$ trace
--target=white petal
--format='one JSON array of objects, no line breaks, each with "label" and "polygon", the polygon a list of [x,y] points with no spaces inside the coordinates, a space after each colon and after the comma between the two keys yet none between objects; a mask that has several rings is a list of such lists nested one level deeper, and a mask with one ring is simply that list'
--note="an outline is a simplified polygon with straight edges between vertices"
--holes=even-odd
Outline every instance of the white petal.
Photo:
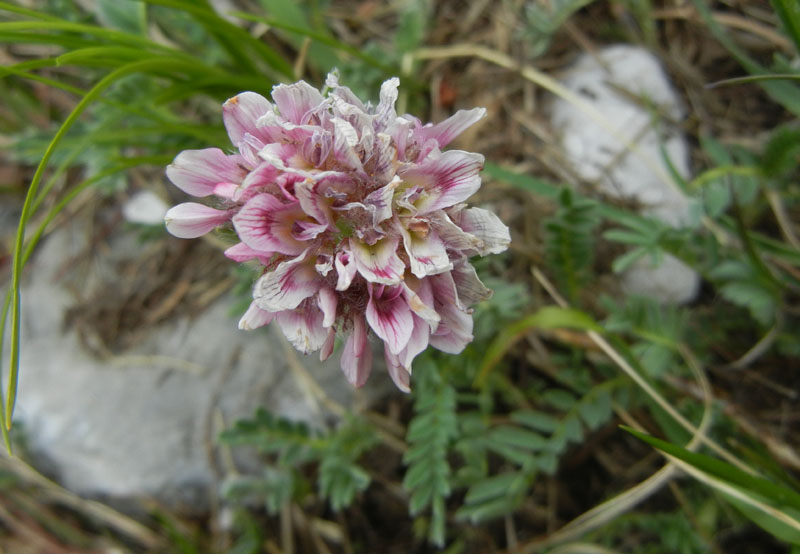
[{"label": "white petal", "polygon": [[433,275],[448,271],[453,268],[443,242],[434,231],[428,230],[425,236],[413,231],[406,229],[404,224],[400,222],[397,226],[403,236],[405,249],[409,257],[411,271],[415,276],[422,278],[429,275]]},{"label": "white petal", "polygon": [[479,208],[469,208],[461,212],[461,218],[459,224],[463,230],[475,236],[483,241],[483,246],[479,251],[481,255],[492,254],[497,254],[506,250],[511,241],[509,229],[493,212]]},{"label": "white petal", "polygon": [[474,267],[464,258],[456,263],[454,269],[451,274],[455,283],[459,300],[466,306],[470,306],[488,299],[492,296],[493,292],[484,285],[478,277]]},{"label": "white petal", "polygon": [[287,339],[291,342],[296,349],[304,354],[308,354],[321,348],[327,339],[328,332],[322,325],[323,314],[314,304],[306,304],[301,309],[284,311],[277,314],[277,321]]},{"label": "white petal", "polygon": [[358,240],[351,238],[349,242],[351,254],[355,261],[359,273],[369,282],[391,285],[400,283],[403,278],[405,267],[396,252],[399,241],[397,237],[387,237],[378,241],[373,245],[366,244]]},{"label": "white petal", "polygon": [[335,266],[337,274],[337,280],[336,291],[343,291],[348,289],[357,271],[357,266],[348,248],[348,249],[343,248],[343,249],[335,255]]},{"label": "white petal", "polygon": [[309,263],[308,256],[308,249],[295,258],[281,263],[272,271],[265,274],[256,282],[253,295],[256,303],[261,309],[277,312],[296,308],[302,301],[316,293],[321,286],[322,282],[314,268],[313,263]]},{"label": "white petal", "polygon": [[242,330],[252,330],[270,323],[274,318],[276,314],[275,313],[263,310],[258,307],[255,302],[251,302],[250,306],[240,320],[238,326]]}]

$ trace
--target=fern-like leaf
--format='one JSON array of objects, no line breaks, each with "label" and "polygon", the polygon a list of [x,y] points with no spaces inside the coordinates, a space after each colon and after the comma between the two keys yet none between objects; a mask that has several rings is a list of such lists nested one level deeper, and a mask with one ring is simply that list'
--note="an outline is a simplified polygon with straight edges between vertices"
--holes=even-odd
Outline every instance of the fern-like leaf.
[{"label": "fern-like leaf", "polygon": [[415,415],[408,428],[407,439],[410,446],[404,457],[404,462],[409,466],[403,482],[404,487],[411,493],[409,508],[412,515],[417,515],[430,507],[431,515],[428,535],[430,542],[442,547],[445,539],[445,520],[446,516],[445,501],[451,491],[450,475],[451,471],[447,458],[451,444],[458,435],[458,426],[456,412],[456,390],[442,380],[435,365],[432,363],[418,364],[415,374],[421,376],[415,384]]}]

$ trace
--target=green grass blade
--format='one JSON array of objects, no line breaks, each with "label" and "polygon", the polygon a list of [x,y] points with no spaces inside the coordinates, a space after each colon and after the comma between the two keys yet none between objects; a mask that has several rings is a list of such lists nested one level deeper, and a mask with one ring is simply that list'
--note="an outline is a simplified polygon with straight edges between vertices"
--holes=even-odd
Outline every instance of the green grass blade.
[{"label": "green grass blade", "polygon": [[258,74],[257,70],[246,53],[238,45],[248,45],[261,56],[262,60],[274,70],[286,77],[291,77],[293,72],[290,64],[271,49],[268,45],[252,36],[246,31],[231,23],[218,15],[203,2],[197,3],[191,3],[180,0],[143,0],[148,3],[180,10],[190,14],[208,30],[233,57],[234,62],[244,66],[246,70]]},{"label": "green grass blade", "polygon": [[150,48],[155,51],[173,53],[177,51],[173,48],[163,45],[141,36],[88,24],[60,21],[32,21],[0,22],[0,36],[5,32],[28,31],[36,32],[47,31],[61,31],[87,35],[106,40],[125,46]]},{"label": "green grass blade", "polygon": [[47,21],[61,21],[61,19],[41,11],[33,10],[29,9],[6,2],[0,2],[0,10],[4,10],[13,13]]},{"label": "green grass blade", "polygon": [[603,332],[603,328],[589,315],[579,310],[570,308],[563,308],[556,306],[544,306],[534,313],[502,329],[486,350],[482,363],[474,382],[474,386],[481,387],[485,382],[491,370],[517,341],[534,328],[545,329],[567,328],[585,331]]},{"label": "green grass blade", "polygon": [[379,69],[388,75],[396,75],[400,73],[399,68],[385,64],[369,55],[365,53],[361,50],[339,41],[325,34],[306,28],[289,25],[273,18],[258,16],[242,12],[235,11],[230,14],[248,21],[260,22],[282,30],[298,34],[309,38],[320,43],[337,49],[343,51],[368,64]]},{"label": "green grass blade", "polygon": [[[695,7],[712,34],[733,56],[748,72],[755,75],[772,73],[745,53],[729,36],[719,23],[712,16],[706,0],[693,0]],[[783,106],[795,115],[800,117],[800,89],[791,83],[782,81],[759,81],[759,85],[765,90],[772,99]]]},{"label": "green grass blade", "polygon": [[24,202],[16,236],[12,270],[12,319],[7,399],[5,407],[5,428],[10,429],[15,404],[18,381],[20,326],[21,321],[20,300],[20,290],[25,230],[29,219],[32,215],[32,209],[44,171],[56,148],[63,139],[68,131],[87,107],[94,101],[111,85],[126,76],[137,73],[144,73],[170,69],[174,71],[185,71],[185,63],[177,60],[159,59],[135,62],[121,67],[105,76],[83,97],[63,123],[51,141],[36,170]]},{"label": "green grass blade", "polygon": [[796,0],[771,0],[772,5],[780,19],[787,33],[793,41],[798,52],[800,53],[800,3]]}]

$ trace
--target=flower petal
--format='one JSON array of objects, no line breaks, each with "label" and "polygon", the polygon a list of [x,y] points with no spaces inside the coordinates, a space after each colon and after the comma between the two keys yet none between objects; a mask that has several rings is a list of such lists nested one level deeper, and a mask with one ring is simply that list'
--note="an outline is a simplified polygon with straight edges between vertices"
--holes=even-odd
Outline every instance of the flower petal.
[{"label": "flower petal", "polygon": [[326,328],[332,327],[335,322],[338,298],[334,290],[327,286],[323,286],[319,291],[317,299],[318,305],[324,315],[322,325]]},{"label": "flower petal", "polygon": [[274,87],[272,91],[272,97],[281,115],[287,120],[296,124],[302,124],[306,123],[305,117],[307,113],[321,104],[324,100],[319,91],[304,81],[300,81],[290,85],[281,84]]},{"label": "flower petal", "polygon": [[481,119],[486,115],[486,108],[474,108],[469,110],[460,110],[449,118],[435,125],[428,127],[423,127],[417,131],[417,135],[421,138],[420,143],[424,143],[428,139],[434,139],[439,143],[439,148],[443,148],[466,129]]},{"label": "flower petal", "polygon": [[242,165],[244,160],[239,154],[227,155],[217,147],[200,150],[186,150],[177,155],[172,164],[167,167],[166,174],[169,180],[179,188],[188,194],[198,197],[204,197],[212,194],[216,185],[220,183],[241,183],[249,170]]},{"label": "flower petal", "polygon": [[344,346],[341,358],[341,367],[347,379],[353,386],[358,387],[363,386],[370,374],[372,365],[372,351],[368,344],[367,335],[367,329],[363,317],[357,315],[353,320],[353,329]]},{"label": "flower petal", "polygon": [[306,246],[302,241],[296,239],[293,235],[294,223],[304,214],[298,204],[285,204],[270,194],[259,194],[248,201],[232,219],[235,230],[242,241],[255,250],[277,252],[289,255],[296,255],[303,251]]},{"label": "flower petal", "polygon": [[364,178],[368,177],[364,170],[362,162],[355,150],[355,146],[359,143],[359,138],[356,129],[348,122],[340,118],[336,117],[331,120],[334,125],[334,132],[333,153],[336,159],[342,164]]},{"label": "flower petal", "polygon": [[460,214],[455,209],[451,209],[446,212],[442,211],[435,212],[427,215],[432,227],[447,247],[452,250],[468,253],[476,253],[485,246],[483,241],[477,237],[465,231],[452,220],[449,214],[452,211],[457,219],[460,218]]},{"label": "flower petal", "polygon": [[255,302],[251,302],[250,306],[240,320],[238,326],[240,330],[252,330],[268,324],[273,320],[276,314],[273,312],[263,310],[257,306]]},{"label": "flower petal", "polygon": [[409,257],[411,273],[420,278],[451,270],[453,266],[450,260],[444,244],[437,234],[425,226],[425,231],[408,230],[403,222],[396,226],[402,234],[405,249]]},{"label": "flower petal", "polygon": [[455,263],[454,268],[451,274],[455,283],[459,300],[466,306],[470,306],[477,303],[487,300],[492,297],[493,291],[487,288],[481,281],[478,276],[474,267],[464,258]]},{"label": "flower petal", "polygon": [[223,252],[225,256],[234,261],[241,263],[258,258],[264,265],[268,264],[270,258],[273,254],[273,252],[263,251],[258,251],[253,249],[243,242],[240,242],[230,247]]},{"label": "flower petal", "polygon": [[418,279],[413,276],[407,276],[403,283],[405,299],[413,313],[427,322],[430,327],[431,331],[435,331],[441,318],[433,307],[435,305],[431,283],[429,279]]},{"label": "flower petal", "polygon": [[400,169],[398,173],[406,184],[421,187],[425,191],[415,203],[418,212],[422,214],[449,207],[468,198],[480,188],[481,180],[479,173],[483,166],[484,157],[479,154],[455,150],[450,150],[436,157],[430,157],[421,163]]},{"label": "flower petal", "polygon": [[296,308],[302,301],[316,293],[320,289],[322,282],[314,268],[313,263],[309,263],[308,256],[308,249],[295,258],[281,263],[272,271],[266,273],[255,283],[253,295],[255,302],[262,309],[276,312]]},{"label": "flower petal", "polygon": [[390,236],[376,242],[372,245],[365,244],[358,240],[351,238],[349,242],[351,253],[360,274],[369,282],[391,285],[400,283],[403,278],[405,266],[396,253],[399,241],[398,237]]},{"label": "flower petal", "polygon": [[385,81],[381,86],[379,98],[379,103],[376,109],[376,114],[375,123],[377,129],[383,129],[387,124],[396,118],[395,103],[398,97],[398,89],[400,81],[396,76]]},{"label": "flower petal", "polygon": [[320,350],[320,361],[323,362],[328,359],[333,352],[335,346],[336,338],[336,332],[335,328],[331,327],[328,332],[326,339]]},{"label": "flower petal", "polygon": [[271,142],[275,138],[256,126],[256,121],[265,114],[273,110],[272,104],[265,98],[259,94],[252,92],[244,92],[227,100],[223,105],[223,122],[233,145],[239,148],[243,142],[246,134],[250,134],[265,143]]},{"label": "flower petal", "polygon": [[481,255],[492,254],[497,254],[506,250],[511,241],[509,229],[494,213],[488,210],[479,208],[469,208],[461,212],[459,224],[463,230],[475,236],[483,241],[482,247],[478,250]]},{"label": "flower petal", "polygon": [[454,354],[460,353],[473,338],[472,333],[473,323],[472,319],[458,297],[455,283],[450,273],[445,273],[428,277],[431,281],[434,297],[434,307],[441,318],[439,325],[430,338],[430,345],[442,351]]},{"label": "flower petal", "polygon": [[349,250],[349,249],[344,248],[335,255],[335,266],[338,278],[336,288],[337,291],[343,291],[348,289],[357,271],[357,266]]},{"label": "flower petal", "polygon": [[165,223],[168,231],[173,235],[180,238],[196,238],[209,232],[230,219],[230,212],[219,210],[200,204],[191,202],[177,205],[168,210],[165,216]]},{"label": "flower petal", "polygon": [[429,326],[426,321],[414,314],[414,325],[412,334],[407,345],[398,357],[403,366],[410,375],[411,369],[414,358],[421,353],[428,347],[431,331]]},{"label": "flower petal", "polygon": [[402,288],[398,287],[393,288],[368,284],[370,298],[366,310],[366,319],[375,334],[385,342],[387,347],[392,354],[397,354],[406,347],[412,334],[414,323],[412,313],[402,294]]},{"label": "flower petal", "polygon": [[301,308],[279,312],[277,316],[277,322],[286,337],[296,349],[304,354],[308,354],[321,348],[327,339],[328,331],[322,326],[323,314],[313,303],[306,303]]},{"label": "flower petal", "polygon": [[384,349],[384,354],[388,372],[393,381],[400,391],[407,393],[410,393],[410,372],[402,365],[399,356],[392,354],[388,349]]}]

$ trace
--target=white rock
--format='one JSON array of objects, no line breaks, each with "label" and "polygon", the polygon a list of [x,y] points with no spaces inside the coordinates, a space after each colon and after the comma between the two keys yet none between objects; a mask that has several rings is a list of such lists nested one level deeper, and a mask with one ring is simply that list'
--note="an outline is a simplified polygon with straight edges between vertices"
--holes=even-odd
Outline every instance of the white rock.
[{"label": "white rock", "polygon": [[148,225],[163,225],[165,216],[169,208],[165,202],[157,195],[153,191],[145,190],[137,193],[133,196],[123,205],[122,212],[125,219],[129,222]]},{"label": "white rock", "polygon": [[[684,116],[680,101],[656,58],[642,48],[626,45],[616,45],[595,53],[583,55],[562,79],[562,84],[602,116],[605,121],[601,124],[589,117],[573,104],[561,98],[554,99],[551,109],[551,125],[559,133],[565,155],[581,178],[594,183],[606,194],[619,198],[636,199],[643,207],[643,213],[653,216],[674,227],[689,223],[690,201],[669,177],[669,171],[662,159],[662,147],[678,173],[686,179],[689,175],[689,147],[681,131],[662,123],[655,127],[653,112],[647,106],[655,107],[671,119],[680,121]],[[667,254],[659,267],[652,267],[650,260],[641,259],[623,275],[623,289],[629,293],[651,296],[663,302],[687,303],[696,296],[699,285],[699,274],[675,258]],[[632,152],[625,145],[629,142],[635,143],[638,152]]]},{"label": "white rock", "polygon": [[[22,425],[28,446],[38,465],[45,467],[67,487],[81,494],[123,501],[152,497],[169,506],[194,512],[206,508],[217,484],[209,453],[214,451],[218,429],[207,426],[221,415],[228,427],[239,418],[252,416],[258,406],[291,418],[304,420],[316,427],[325,427],[327,416],[288,365],[279,329],[238,331],[236,317],[230,315],[230,298],[222,298],[200,315],[155,326],[137,346],[117,360],[129,362],[121,365],[97,359],[83,348],[75,331],[63,329],[64,313],[75,301],[59,283],[72,256],[85,248],[85,230],[75,227],[57,231],[46,243],[27,269],[22,295],[23,319],[19,394],[15,417]],[[354,394],[338,367],[338,355],[321,365],[317,357],[296,355],[330,397],[346,406],[354,403]],[[385,390],[391,386],[387,375],[377,368],[369,386]],[[238,457],[239,470],[254,469],[254,457]],[[134,240],[115,250],[135,259]],[[240,355],[229,369],[235,351],[240,349]]]}]

